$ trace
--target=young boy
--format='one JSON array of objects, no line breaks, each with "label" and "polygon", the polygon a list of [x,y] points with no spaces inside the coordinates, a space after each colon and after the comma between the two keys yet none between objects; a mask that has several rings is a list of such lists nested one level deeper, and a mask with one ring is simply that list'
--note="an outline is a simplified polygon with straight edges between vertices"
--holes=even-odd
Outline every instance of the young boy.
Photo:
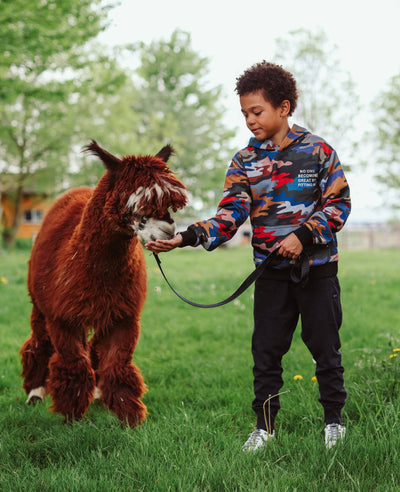
[{"label": "young boy", "polygon": [[227,172],[223,196],[215,216],[208,220],[196,222],[170,240],[149,242],[145,248],[157,253],[169,251],[177,247],[201,245],[210,251],[232,238],[240,225],[250,216],[253,231],[252,242],[255,264],[262,262],[271,251],[277,250],[277,255],[255,284],[254,307],[254,330],[252,340],[254,387],[255,398],[252,407],[257,417],[257,424],[242,449],[252,451],[262,448],[274,435],[274,422],[280,406],[278,393],[283,384],[281,360],[290,347],[293,334],[300,315],[302,328],[301,336],[316,362],[316,371],[325,423],[325,445],[329,448],[345,435],[341,412],[346,397],[341,360],[339,330],[342,318],[337,270],[338,255],[336,234],[344,225],[350,212],[349,188],[336,152],[323,139],[296,125],[289,127],[288,118],[294,112],[297,102],[296,83],[292,75],[281,67],[264,61],[249,68],[237,79],[236,90],[247,126],[254,136],[246,147],[235,155]]}]

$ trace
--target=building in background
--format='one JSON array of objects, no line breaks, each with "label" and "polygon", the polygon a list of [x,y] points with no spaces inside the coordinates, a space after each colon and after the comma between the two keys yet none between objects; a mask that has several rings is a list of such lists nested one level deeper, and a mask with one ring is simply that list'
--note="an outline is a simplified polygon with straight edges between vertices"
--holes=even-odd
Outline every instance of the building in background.
[{"label": "building in background", "polygon": [[[44,217],[54,201],[43,194],[38,195],[32,191],[28,191],[24,193],[22,202],[20,223],[16,237],[19,238],[34,240],[39,230]],[[1,197],[1,209],[2,207],[1,222],[1,226],[10,226],[13,220],[14,212],[14,206],[7,193],[3,193]]]}]

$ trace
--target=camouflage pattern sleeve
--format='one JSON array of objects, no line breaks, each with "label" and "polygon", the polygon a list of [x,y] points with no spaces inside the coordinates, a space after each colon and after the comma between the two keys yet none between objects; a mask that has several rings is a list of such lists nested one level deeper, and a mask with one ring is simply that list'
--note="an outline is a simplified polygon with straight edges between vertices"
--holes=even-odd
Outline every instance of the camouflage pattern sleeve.
[{"label": "camouflage pattern sleeve", "polygon": [[308,220],[304,224],[310,231],[313,237],[314,244],[327,244],[333,240],[336,233],[342,229],[351,211],[351,204],[349,187],[345,177],[343,169],[336,153],[330,146],[323,142],[319,143],[319,152],[321,152],[322,163],[319,174],[320,205]]},{"label": "camouflage pattern sleeve", "polygon": [[219,204],[215,217],[207,220],[194,223],[188,228],[195,232],[197,237],[197,241],[196,245],[200,244],[207,250],[211,251],[232,238],[237,231],[240,225],[244,223],[250,214],[251,200],[251,193],[248,178],[243,165],[239,152],[235,155],[227,172],[225,180],[223,197]]}]

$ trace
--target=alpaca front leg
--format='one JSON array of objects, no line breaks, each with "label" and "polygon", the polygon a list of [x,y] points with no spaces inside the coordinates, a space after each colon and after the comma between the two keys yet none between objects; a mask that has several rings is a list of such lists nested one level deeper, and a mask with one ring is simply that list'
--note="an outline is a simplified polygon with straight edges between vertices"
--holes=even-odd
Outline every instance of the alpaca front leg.
[{"label": "alpaca front leg", "polygon": [[45,318],[35,305],[32,307],[31,320],[31,324],[32,332],[29,338],[25,341],[21,347],[20,352],[22,367],[23,387],[28,396],[27,403],[33,403],[43,400],[47,393],[46,386],[46,381],[48,374],[48,368],[49,360],[54,351],[52,344],[46,330],[45,322]]},{"label": "alpaca front leg", "polygon": [[59,412],[64,415],[67,422],[73,419],[79,420],[87,410],[90,403],[93,399],[95,384],[95,376],[85,342],[82,342],[82,334],[76,337],[70,327],[63,325],[59,326],[54,324],[51,330],[52,340],[56,350],[51,359],[49,367],[48,389],[53,401],[51,410],[55,412]]},{"label": "alpaca front leg", "polygon": [[121,421],[126,422],[132,427],[140,424],[145,418],[147,413],[146,408],[141,399],[146,390],[146,386],[139,370],[132,362],[132,355],[137,342],[139,331],[139,323],[135,322],[124,326],[113,327],[113,332],[97,343],[97,348],[99,355],[99,366],[98,371],[99,381],[98,385],[101,393],[101,401],[111,410],[116,413],[118,417]]}]

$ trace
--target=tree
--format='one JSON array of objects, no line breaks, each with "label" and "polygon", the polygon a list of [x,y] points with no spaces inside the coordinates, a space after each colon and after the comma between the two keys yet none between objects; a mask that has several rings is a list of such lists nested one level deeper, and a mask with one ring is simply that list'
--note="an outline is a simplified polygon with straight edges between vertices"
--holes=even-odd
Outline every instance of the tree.
[{"label": "tree", "polygon": [[0,47],[0,74],[2,79],[0,98],[12,103],[21,92],[25,93],[29,84],[36,81],[37,77],[60,68],[55,62],[54,55],[60,53],[73,53],[76,48],[82,46],[106,27],[106,20],[108,12],[113,5],[104,5],[104,0],[44,0],[40,2],[33,0],[2,0],[0,12]]},{"label": "tree", "polygon": [[94,62],[82,47],[105,27],[105,21],[110,5],[104,5],[101,0],[45,0],[38,2],[31,0],[2,0],[0,15],[0,74],[2,81],[0,92],[0,112],[2,123],[0,134],[0,172],[2,176],[0,191],[12,198],[14,211],[12,222],[4,227],[3,236],[7,243],[12,244],[20,221],[20,210],[23,194],[27,186],[34,186],[37,192],[54,189],[55,183],[61,181],[67,166],[72,137],[75,133],[76,113],[74,109],[74,94],[85,92],[87,84],[79,82],[78,72]]},{"label": "tree", "polygon": [[300,95],[295,115],[299,122],[312,131],[322,136],[348,159],[352,157],[356,147],[355,127],[354,122],[360,107],[359,100],[354,84],[349,73],[342,68],[336,54],[337,48],[329,43],[324,31],[320,30],[313,33],[304,29],[299,29],[290,32],[288,37],[276,39],[276,53],[274,59],[295,75]]},{"label": "tree", "polygon": [[373,104],[372,110],[374,115],[375,136],[380,145],[376,145],[377,165],[374,167],[378,174],[378,180],[385,184],[389,190],[394,190],[393,205],[400,207],[400,103],[400,73],[390,79],[386,89],[382,91]]},{"label": "tree", "polygon": [[94,186],[104,171],[103,165],[99,165],[98,160],[81,153],[82,146],[92,139],[99,141],[104,148],[108,149],[113,153],[121,155],[143,153],[133,131],[138,127],[140,117],[132,109],[133,101],[140,97],[139,93],[132,80],[133,75],[132,71],[121,67],[118,60],[124,48],[117,47],[112,54],[108,54],[102,45],[95,46],[91,45],[91,56],[93,60],[80,71],[79,82],[79,87],[74,89],[71,95],[74,101],[74,133],[71,139],[73,146],[70,153],[70,163],[65,179],[65,186],[85,185]]},{"label": "tree", "polygon": [[191,36],[187,33],[176,29],[169,40],[156,41],[147,46],[143,43],[139,44],[140,62],[136,81],[140,97],[133,101],[133,111],[140,116],[140,122],[136,129],[136,138],[142,148],[147,148],[152,152],[168,141],[176,150],[176,169],[180,177],[188,187],[193,198],[192,203],[203,207],[215,205],[216,197],[220,195],[226,169],[233,152],[229,142],[233,135],[233,131],[227,129],[222,120],[224,109],[220,104],[221,87],[207,88],[208,65],[209,60],[196,54],[191,47]]}]

